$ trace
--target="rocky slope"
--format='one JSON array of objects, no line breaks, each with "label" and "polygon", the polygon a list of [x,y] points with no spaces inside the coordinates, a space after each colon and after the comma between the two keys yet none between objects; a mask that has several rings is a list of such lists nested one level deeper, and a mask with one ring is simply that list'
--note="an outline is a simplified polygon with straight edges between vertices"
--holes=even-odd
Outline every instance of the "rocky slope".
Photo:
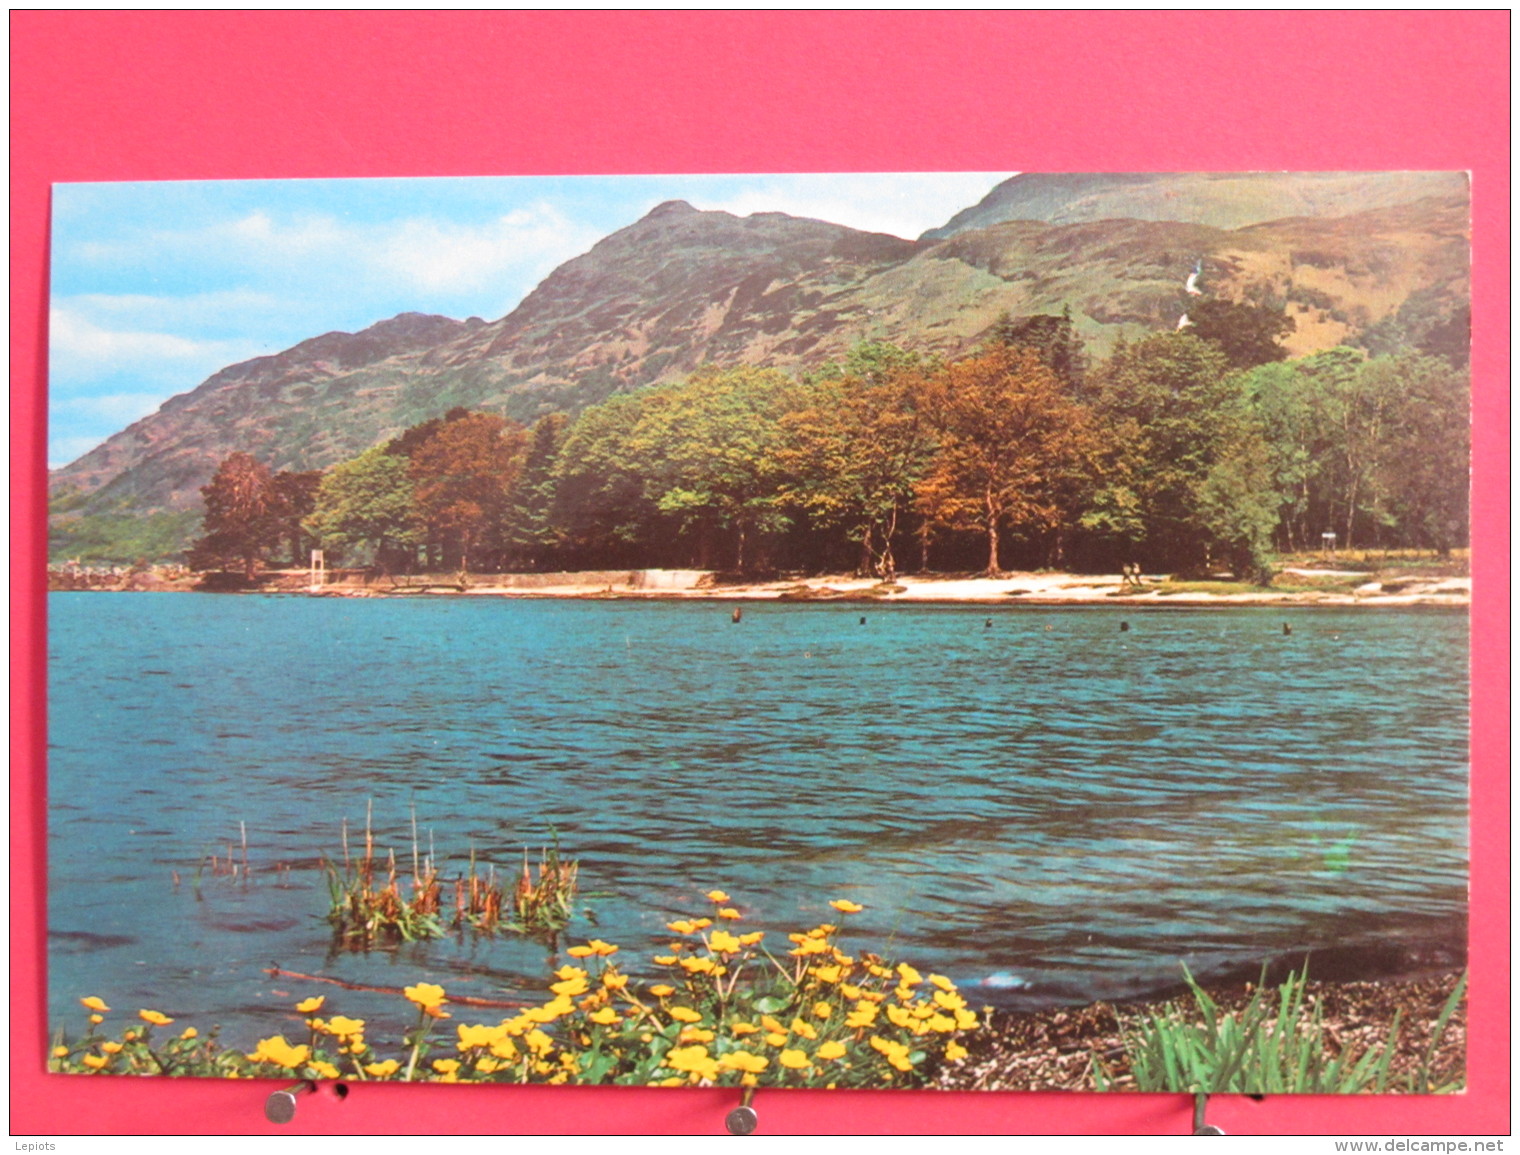
[{"label": "rocky slope", "polygon": [[[1117,338],[1175,326],[1187,303],[1182,284],[1199,261],[1210,294],[1286,306],[1299,327],[1287,344],[1296,355],[1331,346],[1412,311],[1422,325],[1449,321],[1467,300],[1468,219],[1465,183],[1456,192],[1335,216],[1302,216],[1234,227],[1166,220],[1084,218],[1126,197],[1157,197],[1167,178],[1049,177],[1036,182],[1020,177],[1004,184],[1000,205],[1041,203],[1071,220],[1003,220],[972,228],[958,216],[948,235],[912,241],[769,212],[741,218],[670,201],[554,271],[509,315],[493,322],[404,314],[354,334],[326,333],[279,354],[230,366],[52,475],[52,489],[86,512],[192,510],[217,463],[234,449],[248,450],[276,469],[324,468],[453,405],[494,410],[526,421],[554,409],[576,410],[616,392],[681,377],[701,364],[752,362],[796,370],[839,355],[860,340],[886,340],[951,354],[973,346],[1004,311],[1017,315],[1070,309],[1078,327],[1100,353]],[[1344,206],[1349,188],[1331,175],[1304,185],[1296,204]],[[1385,198],[1451,184],[1445,177],[1375,186]],[[1179,178],[1179,203],[1187,203],[1196,180]]]}]

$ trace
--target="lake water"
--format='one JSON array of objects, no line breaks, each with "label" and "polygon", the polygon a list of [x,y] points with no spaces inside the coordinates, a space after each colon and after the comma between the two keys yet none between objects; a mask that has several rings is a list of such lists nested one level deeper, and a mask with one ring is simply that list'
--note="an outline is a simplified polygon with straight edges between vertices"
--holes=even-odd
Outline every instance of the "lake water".
[{"label": "lake water", "polygon": [[[1147,994],[1176,984],[1181,959],[1207,977],[1316,949],[1325,972],[1460,961],[1465,939],[1467,856],[1467,614],[1374,609],[992,608],[954,608],[748,604],[738,625],[722,603],[433,598],[357,600],[251,596],[50,594],[50,1021],[78,1026],[78,996],[95,993],[117,1008],[153,1007],[244,1044],[275,1029],[292,993],[339,995],[343,1013],[385,1018],[398,1000],[268,978],[267,965],[393,987],[429,978],[462,995],[543,990],[546,949],[520,937],[452,939],[359,954],[334,948],[320,858],[340,853],[340,823],[360,828],[372,800],[379,846],[410,855],[410,811],[451,874],[470,853],[509,869],[553,830],[581,865],[584,917],[571,935],[606,937],[645,961],[670,917],[707,913],[706,889],[729,890],[750,926],[784,932],[838,919],[825,903],[840,896],[865,904],[846,940],[981,987],[972,1001],[1033,1005]],[[252,882],[195,875],[197,862],[239,840],[246,823]]]}]

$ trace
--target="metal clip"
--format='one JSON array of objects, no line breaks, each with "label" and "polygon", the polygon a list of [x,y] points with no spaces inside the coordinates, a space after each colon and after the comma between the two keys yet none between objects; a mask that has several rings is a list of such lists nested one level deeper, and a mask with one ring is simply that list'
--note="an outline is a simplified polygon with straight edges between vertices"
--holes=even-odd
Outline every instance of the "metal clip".
[{"label": "metal clip", "polygon": [[754,1087],[746,1087],[742,1092],[740,1105],[729,1112],[725,1120],[726,1129],[731,1135],[749,1135],[755,1132],[758,1126],[758,1114],[751,1104],[754,1096]]},{"label": "metal clip", "polygon": [[269,1122],[282,1125],[291,1122],[296,1114],[297,1100],[299,1096],[313,1092],[316,1088],[315,1082],[303,1081],[288,1088],[271,1093],[266,1100],[264,1108],[265,1117]]},{"label": "metal clip", "polygon": [[1193,1118],[1193,1135],[1223,1136],[1227,1133],[1217,1125],[1207,1123],[1205,1117],[1206,1107],[1209,1097],[1206,1093],[1200,1092],[1195,1095]]}]

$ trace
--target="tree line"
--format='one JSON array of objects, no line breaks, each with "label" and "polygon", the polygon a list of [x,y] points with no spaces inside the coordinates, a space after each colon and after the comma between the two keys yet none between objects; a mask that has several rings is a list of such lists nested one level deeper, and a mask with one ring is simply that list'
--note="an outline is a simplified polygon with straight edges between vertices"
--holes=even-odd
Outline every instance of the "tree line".
[{"label": "tree line", "polygon": [[1340,546],[1454,548],[1467,542],[1469,445],[1467,373],[1451,359],[1409,352],[1373,357],[1345,347],[1290,361],[1277,343],[1287,325],[1263,309],[1203,301],[1188,329],[1121,344],[1101,362],[1089,357],[1067,315],[1002,319],[981,349],[950,361],[881,343],[862,343],[841,360],[799,377],[760,367],[704,368],[679,383],[618,394],[574,417],[552,412],[527,427],[494,413],[452,409],[323,472],[273,473],[245,452],[229,456],[206,488],[205,534],[188,556],[195,568],[242,568],[250,580],[260,562],[284,552],[298,565],[314,545],[336,561],[400,572],[673,567],[738,572],[855,570],[889,579],[901,569],[1113,568],[1135,561],[1149,570],[1200,572],[1226,567],[1243,579],[1267,578],[1271,553],[1317,548],[1328,530]]}]

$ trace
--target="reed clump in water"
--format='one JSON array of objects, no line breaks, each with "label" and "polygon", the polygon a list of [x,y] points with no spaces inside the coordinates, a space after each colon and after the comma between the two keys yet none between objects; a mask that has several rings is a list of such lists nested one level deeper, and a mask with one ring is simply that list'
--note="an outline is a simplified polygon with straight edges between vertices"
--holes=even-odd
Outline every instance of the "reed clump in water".
[{"label": "reed clump in water", "polygon": [[330,899],[329,917],[346,945],[362,947],[378,939],[418,940],[437,937],[467,928],[488,935],[503,930],[553,938],[571,921],[577,889],[578,862],[561,858],[557,840],[542,851],[535,881],[525,849],[522,872],[509,890],[493,865],[480,866],[472,849],[467,872],[452,881],[454,899],[451,912],[443,905],[444,881],[432,851],[421,853],[414,813],[412,821],[412,866],[410,880],[403,877],[393,849],[377,856],[374,841],[371,811],[367,811],[362,853],[351,853],[345,821],[342,864],[323,859]]}]

